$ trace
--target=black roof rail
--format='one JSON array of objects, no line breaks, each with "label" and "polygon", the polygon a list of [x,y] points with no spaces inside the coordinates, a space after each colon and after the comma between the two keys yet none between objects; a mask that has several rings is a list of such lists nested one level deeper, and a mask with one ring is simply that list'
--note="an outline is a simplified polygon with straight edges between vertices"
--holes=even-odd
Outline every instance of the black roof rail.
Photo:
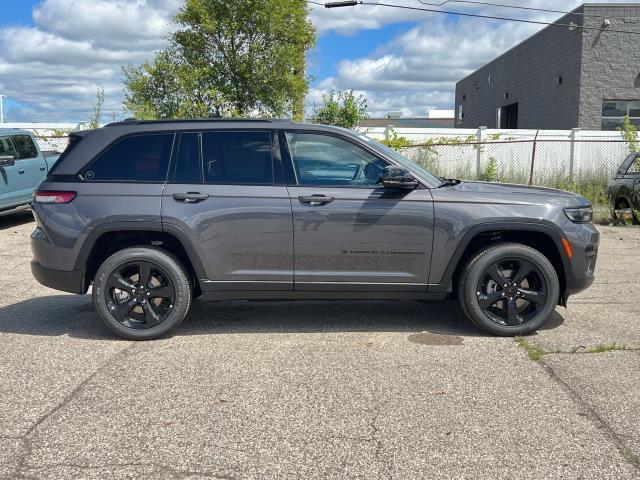
[{"label": "black roof rail", "polygon": [[288,119],[256,118],[209,118],[187,119],[169,119],[147,120],[141,120],[133,118],[128,118],[123,121],[108,123],[105,127],[115,126],[132,125],[162,124],[165,123],[219,123],[223,122],[238,123],[294,123],[293,120]]}]

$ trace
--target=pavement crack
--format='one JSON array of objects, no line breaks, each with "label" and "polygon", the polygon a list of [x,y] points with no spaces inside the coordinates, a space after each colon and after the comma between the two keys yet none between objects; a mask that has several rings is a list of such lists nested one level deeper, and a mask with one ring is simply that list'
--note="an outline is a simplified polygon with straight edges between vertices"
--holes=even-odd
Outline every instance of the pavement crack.
[{"label": "pavement crack", "polygon": [[392,478],[390,467],[391,467],[382,457],[384,445],[379,435],[380,431],[378,424],[378,421],[381,415],[382,405],[377,404],[374,413],[369,423],[370,432],[368,436],[369,441],[373,442],[375,446],[374,455],[375,459],[381,467],[379,478]]},{"label": "pavement crack", "polygon": [[91,465],[87,465],[68,462],[61,462],[37,467],[31,467],[30,470],[49,470],[61,467],[64,467],[87,471],[94,470],[114,468],[141,468],[148,467],[155,471],[171,474],[172,478],[187,478],[195,475],[207,478],[223,480],[237,480],[234,476],[215,473],[199,470],[180,469],[169,465],[150,462],[119,462]]},{"label": "pavement crack", "polygon": [[133,341],[130,345],[114,354],[77,385],[69,394],[62,399],[62,401],[41,415],[26,431],[20,438],[23,444],[21,449],[16,458],[16,466],[13,478],[24,478],[23,473],[27,459],[31,456],[33,448],[31,441],[31,436],[46,420],[50,418],[77,398],[87,384],[91,382],[97,375],[111,366],[115,362],[129,356],[139,343]]},{"label": "pavement crack", "polygon": [[581,397],[579,392],[561,378],[555,371],[552,366],[547,363],[542,359],[540,363],[551,379],[563,388],[588,414],[588,416],[595,424],[615,445],[622,456],[634,467],[640,471],[640,457],[632,452],[621,437],[615,431],[603,417],[590,405]]}]

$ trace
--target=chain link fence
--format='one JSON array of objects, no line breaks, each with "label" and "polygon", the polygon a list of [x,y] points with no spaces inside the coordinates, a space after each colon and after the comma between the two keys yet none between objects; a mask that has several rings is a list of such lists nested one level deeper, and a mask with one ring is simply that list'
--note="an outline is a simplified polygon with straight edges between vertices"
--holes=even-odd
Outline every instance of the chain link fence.
[{"label": "chain link fence", "polygon": [[489,140],[480,142],[468,141],[457,141],[441,143],[433,142],[419,143],[401,148],[401,153],[436,174],[446,178],[502,182],[543,186],[573,191],[586,197],[597,205],[605,205],[607,201],[606,191],[608,182],[629,153],[629,146],[625,141],[609,139],[546,139]]},{"label": "chain link fence", "polygon": [[54,154],[60,154],[66,149],[68,142],[68,136],[63,136],[55,135],[57,136],[42,135],[34,134],[35,138],[42,152]]}]

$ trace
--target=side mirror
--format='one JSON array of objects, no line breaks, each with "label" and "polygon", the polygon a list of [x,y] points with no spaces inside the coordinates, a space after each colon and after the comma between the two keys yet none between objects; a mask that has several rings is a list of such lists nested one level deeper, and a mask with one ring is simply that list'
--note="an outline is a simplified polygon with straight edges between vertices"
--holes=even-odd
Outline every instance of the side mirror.
[{"label": "side mirror", "polygon": [[0,155],[0,167],[9,167],[15,165],[15,157],[12,155]]},{"label": "side mirror", "polygon": [[418,186],[418,182],[407,169],[397,166],[386,166],[383,170],[382,175],[380,180],[385,188],[392,189],[400,189],[413,190]]}]

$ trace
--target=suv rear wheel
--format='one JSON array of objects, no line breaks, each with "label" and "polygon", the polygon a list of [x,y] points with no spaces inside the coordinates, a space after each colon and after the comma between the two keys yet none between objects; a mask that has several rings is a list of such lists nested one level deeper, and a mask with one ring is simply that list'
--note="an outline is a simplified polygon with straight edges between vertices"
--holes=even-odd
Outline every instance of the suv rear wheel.
[{"label": "suv rear wheel", "polygon": [[120,336],[132,340],[147,340],[161,337],[180,324],[189,311],[192,295],[191,283],[184,267],[173,255],[162,250],[145,247],[134,247],[121,250],[112,255],[100,266],[94,280],[93,291],[93,302],[100,317],[111,330]]},{"label": "suv rear wheel", "polygon": [[460,303],[467,317],[478,327],[495,334],[505,336],[523,335],[537,330],[548,320],[555,309],[559,296],[559,283],[556,271],[547,258],[540,252],[523,244],[513,243],[503,243],[488,247],[476,253],[463,269],[460,280],[458,295]]}]

